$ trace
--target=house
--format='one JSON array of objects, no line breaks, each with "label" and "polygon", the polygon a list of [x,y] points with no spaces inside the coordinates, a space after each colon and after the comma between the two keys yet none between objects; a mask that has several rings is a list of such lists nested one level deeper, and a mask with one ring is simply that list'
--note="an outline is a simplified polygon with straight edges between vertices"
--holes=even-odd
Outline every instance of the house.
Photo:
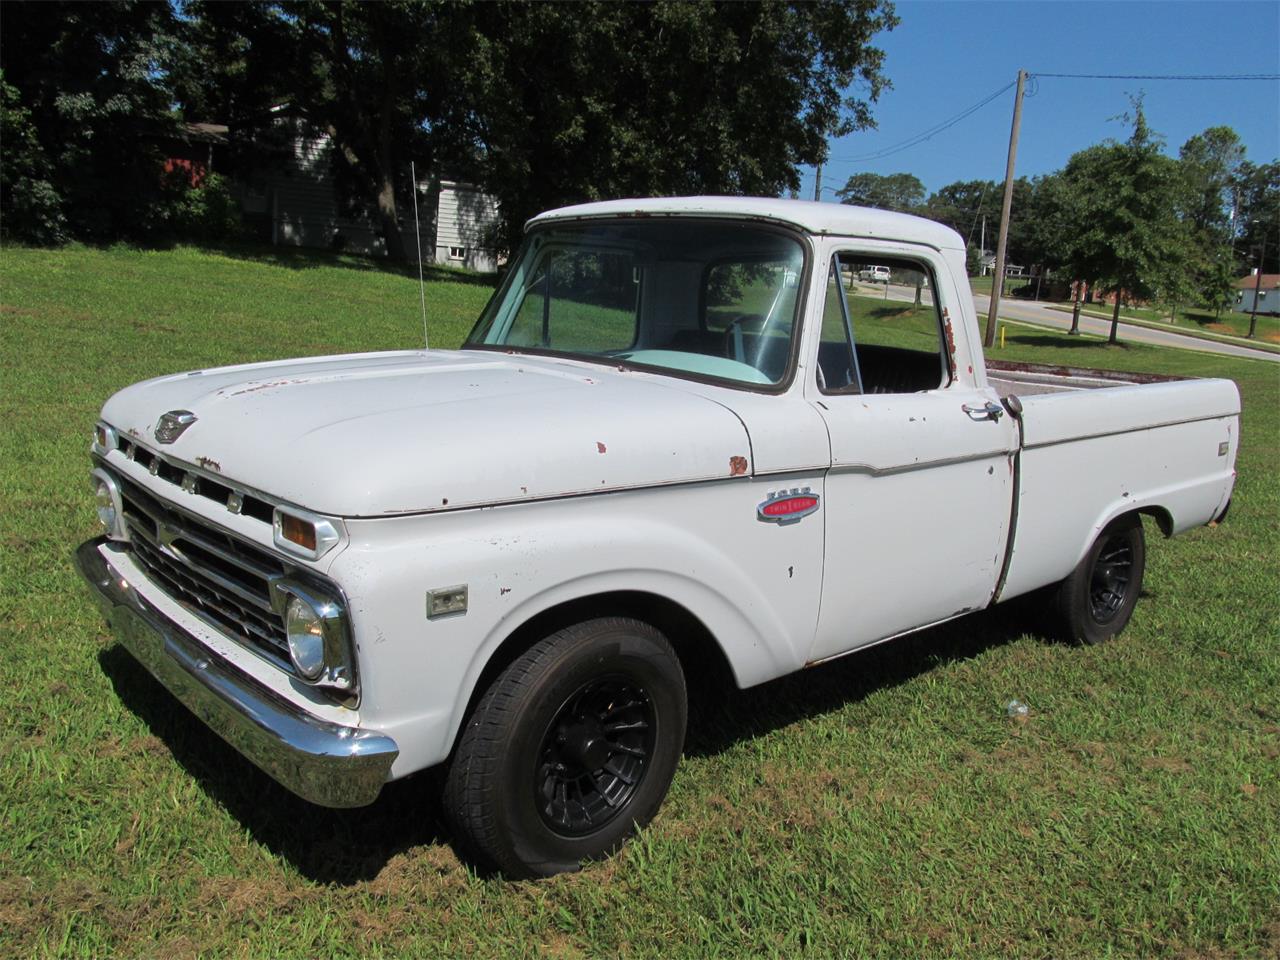
[{"label": "house", "polygon": [[226,125],[207,123],[182,123],[177,130],[151,139],[157,144],[164,158],[163,170],[166,178],[175,178],[191,187],[199,187],[210,173],[225,166],[228,129]]},{"label": "house", "polygon": [[1260,279],[1256,268],[1250,275],[1239,279],[1235,283],[1235,296],[1234,309],[1239,312],[1250,313],[1254,312],[1255,289],[1257,293],[1257,303],[1256,312],[1266,314],[1280,314],[1280,274],[1262,274]]},{"label": "house", "polygon": [[[385,237],[372,208],[344,204],[338,191],[332,163],[333,142],[329,134],[312,129],[301,119],[278,109],[268,129],[256,138],[267,160],[246,177],[240,189],[245,220],[261,238],[277,245],[332,249],[374,256],[385,255]],[[416,183],[420,237],[414,237],[414,194],[397,195],[397,208],[404,245],[412,259],[420,243],[424,262],[462,266],[487,273],[498,269],[498,253],[489,237],[498,220],[497,201],[471,184],[428,176]]]}]

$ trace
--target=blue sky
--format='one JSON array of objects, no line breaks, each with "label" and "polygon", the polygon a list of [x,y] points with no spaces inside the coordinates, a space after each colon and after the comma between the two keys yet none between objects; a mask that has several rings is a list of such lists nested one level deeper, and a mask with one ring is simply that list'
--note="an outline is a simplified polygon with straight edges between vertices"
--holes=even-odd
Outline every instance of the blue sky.
[{"label": "blue sky", "polygon": [[[873,108],[879,127],[833,141],[823,174],[824,200],[854,172],[915,173],[930,191],[956,180],[1003,179],[1014,96],[1012,89],[931,140],[889,156],[860,162],[851,159],[892,147],[974,105],[1014,79],[1020,66],[1033,73],[1174,74],[1280,74],[1280,2],[1067,2],[1063,0],[1026,0],[1016,3],[975,0],[899,0],[900,26],[874,41],[886,52],[885,72],[894,85]],[[1280,159],[1280,82],[1045,79],[1031,82],[1025,102],[1016,173],[1030,177],[1060,169],[1072,153],[1110,137],[1123,140],[1129,129],[1115,117],[1129,109],[1127,94],[1143,92],[1149,124],[1166,138],[1166,150],[1174,156],[1185,139],[1213,125],[1230,125],[1240,134],[1254,163]],[[813,198],[814,170],[803,168],[801,198]]]}]

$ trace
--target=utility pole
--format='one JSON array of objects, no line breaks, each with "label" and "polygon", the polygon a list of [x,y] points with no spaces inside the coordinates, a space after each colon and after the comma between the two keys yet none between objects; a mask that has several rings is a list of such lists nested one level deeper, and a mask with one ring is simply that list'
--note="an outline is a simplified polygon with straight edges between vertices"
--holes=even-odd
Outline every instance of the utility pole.
[{"label": "utility pole", "polygon": [[1017,147],[1019,138],[1022,106],[1027,72],[1020,69],[1017,76],[1017,86],[1009,146],[1002,204],[1002,213],[998,236],[995,271],[984,341],[985,347],[993,347],[995,342],[999,304],[1003,291],[1007,238],[1011,207]]},{"label": "utility pole", "polygon": [[1266,226],[1264,223],[1262,234],[1262,241],[1260,250],[1254,291],[1255,295],[1251,313],[1250,325],[1248,337],[1251,339],[1255,337],[1256,327],[1256,318],[1259,299],[1259,295],[1265,262]]},{"label": "utility pole", "polygon": [[816,170],[813,200],[816,202],[821,200],[822,164],[817,164]]}]

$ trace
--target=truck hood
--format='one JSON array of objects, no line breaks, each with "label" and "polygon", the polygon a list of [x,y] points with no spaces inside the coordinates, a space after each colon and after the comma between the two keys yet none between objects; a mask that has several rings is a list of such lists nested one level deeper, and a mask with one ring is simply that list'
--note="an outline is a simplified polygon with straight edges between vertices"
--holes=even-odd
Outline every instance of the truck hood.
[{"label": "truck hood", "polygon": [[[321,513],[356,518],[441,510],[736,476],[750,471],[750,444],[743,422],[727,408],[664,377],[578,362],[484,351],[417,351],[325,357],[195,371],[142,382],[118,392],[102,408],[105,422],[168,458],[218,475],[224,480]],[[186,410],[197,418],[171,444],[158,443],[154,433],[162,414]]]}]

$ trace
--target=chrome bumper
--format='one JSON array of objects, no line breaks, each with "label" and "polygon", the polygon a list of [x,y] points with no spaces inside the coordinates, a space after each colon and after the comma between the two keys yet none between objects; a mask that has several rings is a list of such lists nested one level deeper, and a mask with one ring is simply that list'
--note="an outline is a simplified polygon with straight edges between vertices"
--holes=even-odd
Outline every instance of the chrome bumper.
[{"label": "chrome bumper", "polygon": [[211,656],[199,641],[121,582],[98,547],[107,542],[97,538],[81,545],[76,552],[76,566],[93,588],[93,595],[118,641],[181,702],[240,753],[289,790],[311,802],[330,807],[356,807],[371,803],[377,796],[399,751],[393,739],[379,732],[332,723],[314,717],[225,661]]}]

